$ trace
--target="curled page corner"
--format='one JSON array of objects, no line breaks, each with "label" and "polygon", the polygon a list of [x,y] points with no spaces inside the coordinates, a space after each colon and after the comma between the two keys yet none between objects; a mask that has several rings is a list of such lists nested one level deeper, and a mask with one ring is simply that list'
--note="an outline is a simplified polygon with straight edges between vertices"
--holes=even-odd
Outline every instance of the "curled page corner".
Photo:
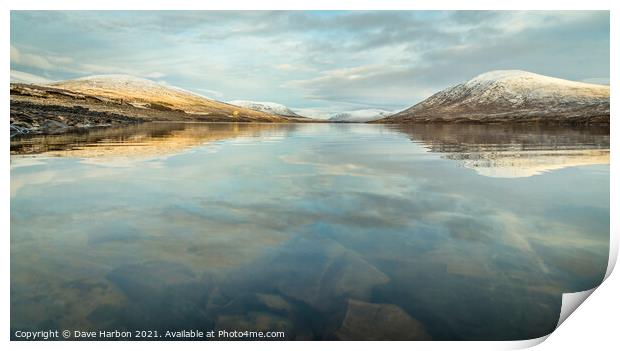
[{"label": "curled page corner", "polygon": [[619,244],[619,239],[618,235],[614,234],[616,232],[612,230],[611,232],[610,245],[610,250],[608,264],[604,280],[605,280],[609,277],[613,270],[616,264],[618,254]]},{"label": "curled page corner", "polygon": [[538,345],[544,342],[551,334],[550,332],[549,334],[536,338],[532,339],[516,341],[510,342],[510,343],[506,345],[506,349],[509,350],[520,350],[533,347]]},{"label": "curled page corner", "polygon": [[[590,296],[594,292],[598,286],[589,290],[581,291],[580,292],[566,293],[562,294],[562,302],[560,314],[558,322],[555,328],[556,329]],[[520,341],[512,343],[509,347],[516,349],[521,349],[533,347],[545,341],[553,332],[538,338]]]},{"label": "curled page corner", "polygon": [[566,293],[562,294],[562,302],[560,315],[556,329],[593,293],[597,287],[591,288],[593,289],[578,292],[570,293]]},{"label": "curled page corner", "polygon": [[[579,292],[567,293],[562,294],[562,303],[560,315],[556,329],[599,287],[600,284],[591,289]],[[610,241],[610,250],[607,269],[602,284],[611,274],[615,266],[618,254],[618,236],[614,235],[612,230]]]}]

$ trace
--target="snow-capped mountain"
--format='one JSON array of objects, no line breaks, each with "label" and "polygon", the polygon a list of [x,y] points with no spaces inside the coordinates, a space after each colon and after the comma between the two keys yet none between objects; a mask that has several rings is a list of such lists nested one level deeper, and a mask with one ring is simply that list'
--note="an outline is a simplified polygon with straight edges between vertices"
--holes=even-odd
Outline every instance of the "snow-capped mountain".
[{"label": "snow-capped mountain", "polygon": [[129,102],[159,103],[172,106],[189,105],[211,100],[197,94],[172,86],[158,83],[154,81],[129,75],[113,74],[108,75],[97,75],[84,77],[60,82],[52,84],[52,86],[58,87],[86,94],[91,94],[105,97],[113,99],[123,99]]},{"label": "snow-capped mountain", "polygon": [[142,78],[126,75],[112,74],[108,75],[97,75],[53,83],[51,86],[83,94],[92,95],[109,99],[136,107],[163,110],[177,110],[192,114],[197,114],[215,116],[228,116],[232,118],[277,119],[281,117],[270,114],[235,106],[207,98],[201,95],[173,86]]},{"label": "snow-capped mountain", "polygon": [[357,110],[335,113],[329,116],[328,120],[336,122],[367,122],[376,120],[387,117],[395,113],[395,111],[390,111],[379,109],[360,109],[362,110]]},{"label": "snow-capped mountain", "polygon": [[591,84],[561,79],[518,70],[506,70],[504,71],[493,71],[482,74],[466,82],[441,91],[412,107],[379,121],[393,123],[458,121],[487,122],[520,121],[551,121],[573,123],[609,123],[609,86]]},{"label": "snow-capped mountain", "polygon": [[245,100],[236,100],[227,102],[233,105],[243,107],[254,110],[283,116],[294,117],[301,117],[286,106],[284,105],[272,102],[261,102]]}]

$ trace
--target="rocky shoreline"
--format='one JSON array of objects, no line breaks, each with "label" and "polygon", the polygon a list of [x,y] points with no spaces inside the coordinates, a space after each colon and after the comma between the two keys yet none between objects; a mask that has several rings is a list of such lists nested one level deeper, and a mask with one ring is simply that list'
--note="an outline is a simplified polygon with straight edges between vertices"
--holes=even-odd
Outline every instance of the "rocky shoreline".
[{"label": "rocky shoreline", "polygon": [[44,105],[23,101],[11,101],[10,122],[11,137],[20,134],[57,134],[79,129],[128,125],[144,122],[144,119],[107,112],[95,111],[85,107],[77,106]]}]

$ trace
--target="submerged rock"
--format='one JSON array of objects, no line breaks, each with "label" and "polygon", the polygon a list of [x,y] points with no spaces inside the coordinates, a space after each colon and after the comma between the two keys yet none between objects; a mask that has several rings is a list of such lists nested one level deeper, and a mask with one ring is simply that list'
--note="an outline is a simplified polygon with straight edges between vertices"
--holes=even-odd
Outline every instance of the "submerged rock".
[{"label": "submerged rock", "polygon": [[57,133],[61,133],[67,130],[69,127],[68,125],[62,122],[54,120],[48,119],[47,119],[40,123],[41,130],[45,133],[53,134]]},{"label": "submerged rock", "polygon": [[122,266],[112,271],[106,276],[109,281],[125,295],[125,302],[115,319],[118,323],[115,328],[165,330],[177,329],[180,325],[184,328],[211,328],[213,324],[213,317],[207,314],[206,307],[210,291],[212,287],[209,280],[205,277],[197,276],[186,266],[178,263],[165,261],[151,261]]},{"label": "submerged rock", "polygon": [[410,316],[398,306],[390,304],[376,304],[350,299],[348,303],[348,308],[341,326],[335,333],[338,338],[342,340],[430,340],[431,338],[422,324],[418,321]]},{"label": "submerged rock", "polygon": [[196,275],[187,267],[178,263],[162,261],[150,261],[144,263],[125,265],[118,268],[110,272],[106,277],[126,294],[128,298],[143,301],[147,297],[156,297],[170,287],[185,284],[194,280]]},{"label": "submerged rock", "polygon": [[279,295],[267,294],[256,294],[258,301],[263,304],[267,308],[271,310],[282,312],[288,312],[292,310],[292,307],[289,302],[288,302]]},{"label": "submerged rock", "polygon": [[279,255],[275,258],[274,269],[271,279],[277,283],[278,290],[285,296],[296,300],[300,300],[319,310],[325,311],[350,298],[364,299],[369,298],[372,287],[389,282],[389,277],[365,260],[357,253],[342,246],[334,240],[322,238],[317,238],[313,240],[303,239],[296,240]]},{"label": "submerged rock", "polygon": [[[222,315],[218,317],[215,327],[215,330],[219,331],[234,332],[234,331],[241,332],[272,332],[281,331],[285,332],[285,336],[290,335],[290,331],[293,330],[293,325],[288,318],[264,312],[255,311],[251,311],[245,314],[233,315]],[[251,337],[242,337],[243,340],[254,339]],[[227,340],[227,337],[222,338]]]}]

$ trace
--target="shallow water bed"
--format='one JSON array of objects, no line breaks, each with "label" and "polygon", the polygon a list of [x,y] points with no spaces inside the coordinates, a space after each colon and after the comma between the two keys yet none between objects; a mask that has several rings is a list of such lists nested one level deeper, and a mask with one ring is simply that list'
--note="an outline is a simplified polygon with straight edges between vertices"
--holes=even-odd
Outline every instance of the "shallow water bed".
[{"label": "shallow water bed", "polygon": [[500,340],[534,338],[552,331],[558,321],[562,293],[589,289],[602,281],[607,265],[609,245],[609,131],[604,129],[563,129],[538,127],[474,126],[413,126],[333,124],[209,124],[151,123],[119,129],[94,130],[89,133],[16,138],[11,143],[11,330],[176,330],[191,329],[285,331],[285,339],[380,339]]}]

